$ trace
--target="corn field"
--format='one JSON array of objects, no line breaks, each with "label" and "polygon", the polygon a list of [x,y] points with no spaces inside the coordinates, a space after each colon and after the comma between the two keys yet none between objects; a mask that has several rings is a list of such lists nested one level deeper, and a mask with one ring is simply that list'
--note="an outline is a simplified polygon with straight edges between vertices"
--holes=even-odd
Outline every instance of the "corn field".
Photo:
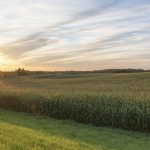
[{"label": "corn field", "polygon": [[38,79],[30,77],[26,77],[11,79],[0,79],[0,109],[12,110],[12,111],[33,113],[60,119],[68,119],[83,123],[89,123],[98,126],[127,129],[133,131],[150,132],[150,73],[138,73],[134,74],[108,74],[92,75],[88,77],[72,78],[54,78]]}]

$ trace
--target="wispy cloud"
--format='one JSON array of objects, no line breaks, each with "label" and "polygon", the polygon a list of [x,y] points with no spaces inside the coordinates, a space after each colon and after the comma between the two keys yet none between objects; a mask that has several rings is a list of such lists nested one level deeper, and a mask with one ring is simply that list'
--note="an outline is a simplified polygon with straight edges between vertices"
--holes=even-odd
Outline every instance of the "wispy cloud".
[{"label": "wispy cloud", "polygon": [[4,59],[21,65],[26,67],[35,68],[37,64],[38,69],[46,68],[49,69],[53,68],[60,69],[99,69],[104,68],[127,67],[139,67],[148,68],[150,61],[149,62],[150,55],[149,51],[150,47],[150,2],[147,0],[139,1],[141,0],[129,0],[125,1],[115,0],[97,0],[93,1],[89,0],[78,1],[72,0],[73,1],[65,0],[45,0],[41,1],[33,0],[16,0],[12,1],[10,0],[0,1],[0,28],[1,26],[0,34],[0,59]]}]

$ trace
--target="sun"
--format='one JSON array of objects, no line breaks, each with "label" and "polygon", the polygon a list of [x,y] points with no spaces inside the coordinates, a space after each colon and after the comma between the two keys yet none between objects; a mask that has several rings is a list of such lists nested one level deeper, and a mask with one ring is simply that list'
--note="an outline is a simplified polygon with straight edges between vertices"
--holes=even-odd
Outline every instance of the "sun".
[{"label": "sun", "polygon": [[5,64],[6,63],[6,59],[4,58],[2,58],[4,57],[0,55],[0,65]]},{"label": "sun", "polygon": [[7,59],[2,55],[0,53],[0,71],[7,70],[9,70],[8,66],[9,62],[8,59]]},{"label": "sun", "polygon": [[16,61],[9,58],[5,56],[0,53],[0,71],[12,71],[19,67],[20,66],[22,66],[22,64],[21,64]]}]

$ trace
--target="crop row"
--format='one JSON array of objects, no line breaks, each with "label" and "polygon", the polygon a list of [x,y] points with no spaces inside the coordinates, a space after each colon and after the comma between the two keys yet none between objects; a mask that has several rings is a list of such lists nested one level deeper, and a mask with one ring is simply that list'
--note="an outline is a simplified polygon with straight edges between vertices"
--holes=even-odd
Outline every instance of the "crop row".
[{"label": "crop row", "polygon": [[5,109],[20,112],[25,112],[37,114],[62,119],[70,119],[78,122],[85,123],[89,123],[93,124],[97,126],[106,126],[114,128],[122,128],[122,129],[150,132],[150,100],[146,99],[136,100],[129,97],[110,96],[78,93],[74,94],[66,94],[64,93],[52,95],[45,95],[32,93],[20,92],[0,92],[0,109]]}]

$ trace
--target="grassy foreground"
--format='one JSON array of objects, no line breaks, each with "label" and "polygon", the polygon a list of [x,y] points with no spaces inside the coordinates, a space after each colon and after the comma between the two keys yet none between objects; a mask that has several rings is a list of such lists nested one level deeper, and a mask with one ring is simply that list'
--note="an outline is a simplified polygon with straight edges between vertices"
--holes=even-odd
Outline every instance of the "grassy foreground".
[{"label": "grassy foreground", "polygon": [[147,134],[132,132],[122,131],[120,130],[103,128],[99,127],[95,127],[90,125],[86,125],[80,124],[70,121],[57,120],[49,118],[44,118],[40,116],[33,116],[28,114],[18,113],[6,111],[0,111],[0,148],[3,150],[61,150],[117,150],[150,150],[150,136]]}]

